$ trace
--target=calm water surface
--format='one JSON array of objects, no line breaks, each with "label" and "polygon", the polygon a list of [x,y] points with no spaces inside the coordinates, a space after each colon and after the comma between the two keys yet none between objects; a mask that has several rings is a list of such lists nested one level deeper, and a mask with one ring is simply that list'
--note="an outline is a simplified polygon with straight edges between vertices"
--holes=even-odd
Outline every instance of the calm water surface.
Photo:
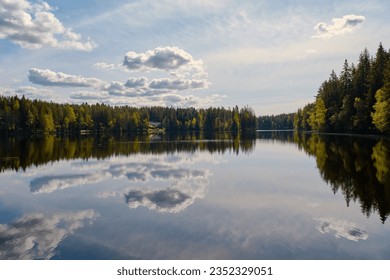
[{"label": "calm water surface", "polygon": [[387,218],[390,212],[390,142],[384,139],[285,133],[261,133],[253,137],[224,136],[212,137],[189,135],[173,137],[103,138],[86,137],[77,139],[49,137],[41,139],[0,139],[0,259],[390,259],[390,227]]}]

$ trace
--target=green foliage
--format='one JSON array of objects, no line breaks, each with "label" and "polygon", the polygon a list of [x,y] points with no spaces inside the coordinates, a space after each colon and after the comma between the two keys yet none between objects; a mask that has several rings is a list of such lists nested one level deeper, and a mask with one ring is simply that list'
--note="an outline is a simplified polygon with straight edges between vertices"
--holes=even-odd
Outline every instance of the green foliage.
[{"label": "green foliage", "polygon": [[291,113],[290,114],[268,115],[264,116],[260,116],[258,119],[258,129],[263,130],[282,130],[293,129],[294,127],[294,123],[297,123],[301,121],[297,119],[294,119],[297,114]]},{"label": "green foliage", "polygon": [[0,131],[4,133],[60,133],[64,134],[73,133],[83,133],[87,132],[94,133],[112,132],[129,134],[142,132],[150,129],[150,122],[157,123],[164,129],[168,131],[252,131],[257,129],[257,118],[254,112],[250,107],[227,109],[221,107],[202,109],[189,108],[145,107],[138,108],[126,106],[113,107],[103,104],[90,105],[86,104],[59,104],[16,97],[0,97]]},{"label": "green foliage", "polygon": [[390,60],[385,68],[384,79],[384,83],[383,87],[376,92],[375,97],[376,102],[373,107],[375,112],[372,112],[373,123],[378,130],[383,133],[390,134]]},{"label": "green foliage", "polygon": [[327,109],[325,108],[325,104],[322,98],[318,97],[315,103],[314,109],[311,113],[310,120],[311,118],[312,127],[313,129],[318,130],[323,130],[325,126],[326,119],[326,115]]},{"label": "green foliage", "polygon": [[346,59],[344,62],[343,68],[339,76],[333,71],[332,71],[329,79],[323,82],[318,91],[315,102],[307,105],[304,108],[297,111],[294,117],[294,128],[305,130],[316,130],[328,132],[338,132],[381,133],[390,133],[389,122],[389,100],[390,102],[388,91],[390,91],[390,71],[390,53],[385,50],[380,43],[375,57],[371,57],[366,48],[360,55],[356,68],[352,63],[351,67]]},{"label": "green foliage", "polygon": [[377,91],[376,96],[376,102],[374,106],[374,111],[372,114],[373,122],[377,129],[383,133],[385,133],[390,134],[390,95],[388,91],[387,93],[382,89],[381,89]]}]

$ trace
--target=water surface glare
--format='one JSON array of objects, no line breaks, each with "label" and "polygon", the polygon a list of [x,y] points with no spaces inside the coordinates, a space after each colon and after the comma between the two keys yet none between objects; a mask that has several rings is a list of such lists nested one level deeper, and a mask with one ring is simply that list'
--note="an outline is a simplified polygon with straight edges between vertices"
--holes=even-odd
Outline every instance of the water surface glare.
[{"label": "water surface glare", "polygon": [[123,138],[105,137],[60,138],[52,136],[42,138],[24,139],[12,138],[0,139],[0,259],[390,259],[390,227],[387,218],[390,212],[390,142],[385,139],[295,133],[261,132],[254,136],[222,135],[215,136],[189,135]]}]

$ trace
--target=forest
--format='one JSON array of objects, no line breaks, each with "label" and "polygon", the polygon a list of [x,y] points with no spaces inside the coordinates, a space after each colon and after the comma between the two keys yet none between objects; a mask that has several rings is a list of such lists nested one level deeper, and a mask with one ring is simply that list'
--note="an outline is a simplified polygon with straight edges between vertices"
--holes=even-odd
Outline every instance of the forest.
[{"label": "forest", "polygon": [[367,48],[360,54],[357,65],[350,64],[346,59],[341,72],[338,76],[333,70],[328,80],[324,81],[319,88],[315,101],[299,109],[294,116],[294,128],[302,130],[312,130],[324,132],[334,132],[382,134],[390,134],[390,51],[386,51],[380,43],[375,56],[371,56]]},{"label": "forest", "polygon": [[29,100],[24,97],[20,98],[16,96],[8,97],[0,96],[0,133],[5,134],[28,134],[32,133],[57,134],[103,133],[107,132],[131,134],[145,132],[153,128],[158,128],[170,131],[225,131],[242,132],[253,131],[257,129],[257,119],[255,113],[250,107],[226,109],[221,107],[204,109],[163,107],[148,107],[112,106],[104,104],[61,104],[36,100]]},{"label": "forest", "polygon": [[258,129],[261,130],[290,130],[294,129],[293,122],[295,113],[282,113],[284,114],[273,115],[269,115],[259,116],[258,119]]}]

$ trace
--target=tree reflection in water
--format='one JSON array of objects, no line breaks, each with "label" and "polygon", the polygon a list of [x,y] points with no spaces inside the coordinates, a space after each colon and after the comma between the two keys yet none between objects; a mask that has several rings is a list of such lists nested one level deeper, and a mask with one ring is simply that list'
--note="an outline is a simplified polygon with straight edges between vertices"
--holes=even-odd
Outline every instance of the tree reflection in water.
[{"label": "tree reflection in water", "polygon": [[0,138],[0,172],[7,170],[24,171],[31,166],[43,165],[51,162],[74,159],[84,159],[86,160],[90,158],[103,159],[118,155],[124,156],[128,156],[136,154],[172,154],[178,152],[188,152],[207,151],[211,153],[218,153],[233,152],[237,154],[242,153],[249,153],[254,150],[255,140],[255,135],[246,135],[223,133],[209,135],[205,135],[200,133],[193,133],[189,134],[165,135],[152,136],[144,135],[136,135],[132,137],[107,136],[97,137],[57,137],[52,135],[43,137],[19,138]]},{"label": "tree reflection in water", "polygon": [[330,185],[334,193],[341,191],[345,199],[348,207],[351,201],[360,203],[362,212],[369,217],[374,212],[378,212],[383,223],[385,222],[390,212],[390,175],[389,171],[390,161],[390,142],[383,139],[335,135],[305,134],[300,134],[296,133],[294,136],[294,142],[309,155],[315,157],[319,171],[324,181]]}]

